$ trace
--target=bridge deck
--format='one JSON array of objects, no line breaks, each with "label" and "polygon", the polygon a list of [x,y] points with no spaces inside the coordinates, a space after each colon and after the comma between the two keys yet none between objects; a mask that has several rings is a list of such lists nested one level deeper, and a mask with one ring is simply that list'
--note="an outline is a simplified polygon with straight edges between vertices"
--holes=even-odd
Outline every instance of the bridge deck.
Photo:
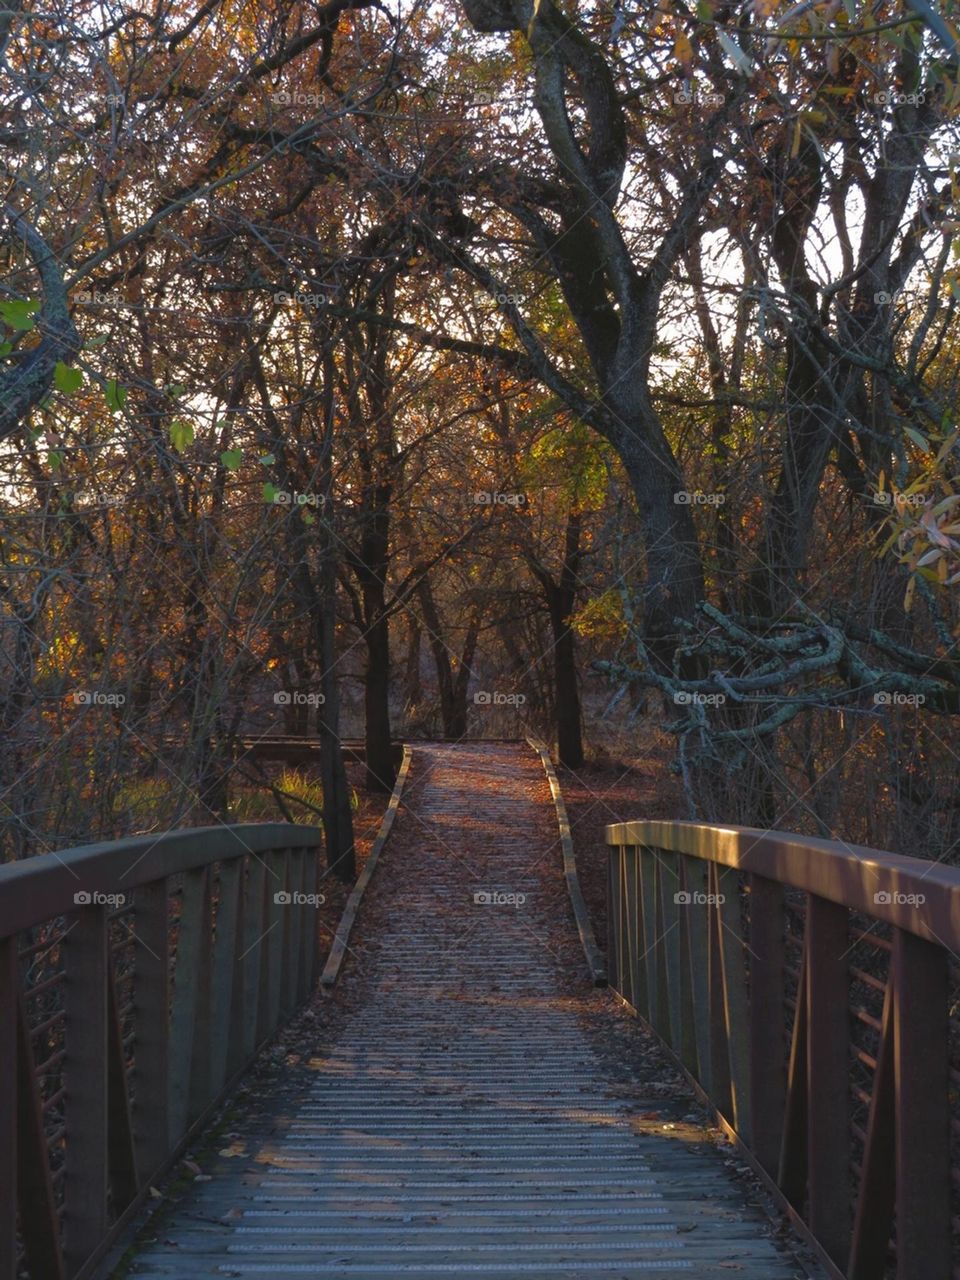
[{"label": "bridge deck", "polygon": [[[242,1277],[247,1280],[292,1274],[382,1280],[388,1277],[656,1277],[686,1273],[701,1280],[790,1280],[818,1273],[776,1234],[755,1196],[657,1051],[608,993],[588,989],[560,869],[553,809],[537,756],[520,745],[418,746],[404,806],[361,915],[359,938],[336,997],[319,1015],[315,1057],[282,1073],[211,1159],[205,1174],[164,1218],[155,1219],[130,1271],[143,1277]],[[475,902],[475,893],[525,895],[521,905]]]}]

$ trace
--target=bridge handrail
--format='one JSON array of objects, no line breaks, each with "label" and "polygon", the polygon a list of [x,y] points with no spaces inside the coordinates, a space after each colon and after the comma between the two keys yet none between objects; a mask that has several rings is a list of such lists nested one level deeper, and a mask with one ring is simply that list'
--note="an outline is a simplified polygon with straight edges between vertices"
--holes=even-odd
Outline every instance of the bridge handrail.
[{"label": "bridge handrail", "polygon": [[790,833],[695,822],[643,820],[608,825],[608,971],[610,985],[660,1037],[819,1252],[830,1274],[850,1280],[884,1280],[894,1257],[897,1280],[957,1280],[960,1274],[950,1223],[957,1220],[960,1185],[957,1047],[957,974],[952,962],[960,951],[960,870],[921,859]]},{"label": "bridge handrail", "polygon": [[40,855],[0,867],[0,1280],[88,1280],[116,1236],[257,1053],[314,990],[319,975],[320,829],[283,823],[250,823],[139,836]]},{"label": "bridge handrail", "polygon": [[285,848],[317,847],[321,836],[318,828],[284,823],[249,823],[184,829],[80,846],[0,865],[0,940],[76,908],[74,896],[78,889],[114,895],[171,875],[210,866],[224,860]]},{"label": "bridge handrail", "polygon": [[[746,827],[712,825],[686,821],[643,820],[607,825],[607,844],[660,847],[748,872],[754,872],[798,890],[806,891],[960,952],[960,869],[930,861],[816,837]],[[917,895],[928,899],[923,905],[912,902]],[[889,901],[877,900],[877,895],[887,895]]]}]

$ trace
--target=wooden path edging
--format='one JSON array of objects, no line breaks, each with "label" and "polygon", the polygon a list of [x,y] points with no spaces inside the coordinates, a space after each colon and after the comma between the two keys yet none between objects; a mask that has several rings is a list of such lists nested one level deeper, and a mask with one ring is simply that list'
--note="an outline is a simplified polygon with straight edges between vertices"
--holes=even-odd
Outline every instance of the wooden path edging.
[{"label": "wooden path edging", "polygon": [[403,789],[412,759],[412,748],[404,744],[402,761],[388,805],[375,840],[363,868],[352,889],[339,924],[320,979],[320,986],[328,989],[336,983],[347,951],[349,938],[365,890],[371,879],[380,855],[386,843],[398,810]]},{"label": "wooden path edging", "polygon": [[559,829],[565,879],[581,943],[593,985],[597,987],[607,987],[607,976],[605,962],[597,944],[580,884],[569,821],[558,780],[547,746],[538,739],[528,737],[527,742],[539,755],[549,784],[554,802]]}]

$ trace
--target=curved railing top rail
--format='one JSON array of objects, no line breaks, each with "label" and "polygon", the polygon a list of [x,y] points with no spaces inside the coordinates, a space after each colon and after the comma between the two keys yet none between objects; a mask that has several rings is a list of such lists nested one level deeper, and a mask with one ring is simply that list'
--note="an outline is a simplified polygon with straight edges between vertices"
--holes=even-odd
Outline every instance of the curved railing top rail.
[{"label": "curved railing top rail", "polygon": [[311,848],[318,845],[323,835],[318,827],[279,823],[252,823],[188,829],[88,845],[35,856],[0,867],[0,940],[77,908],[76,893],[114,894],[181,873],[251,854],[261,854],[281,848]]},{"label": "curved railing top rail", "polygon": [[815,837],[753,828],[682,821],[643,820],[607,825],[606,842],[614,846],[645,846],[664,849],[762,876],[866,914],[955,951],[960,951],[960,869],[925,860]]}]

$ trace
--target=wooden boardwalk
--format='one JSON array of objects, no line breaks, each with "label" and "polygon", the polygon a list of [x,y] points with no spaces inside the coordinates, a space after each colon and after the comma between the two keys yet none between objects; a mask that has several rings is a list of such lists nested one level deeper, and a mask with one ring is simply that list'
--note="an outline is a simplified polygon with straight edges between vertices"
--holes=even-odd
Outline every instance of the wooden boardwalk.
[{"label": "wooden boardwalk", "polygon": [[[781,1241],[754,1199],[752,1185],[732,1169],[731,1148],[718,1145],[638,1027],[616,1008],[612,994],[588,988],[561,873],[553,809],[538,758],[524,746],[465,744],[417,747],[405,802],[361,914],[357,953],[348,960],[337,999],[345,999],[332,1040],[319,1032],[310,1064],[291,1069],[222,1143],[203,1180],[164,1218],[156,1219],[129,1272],[143,1277],[240,1277],[249,1280],[291,1275],[382,1280],[392,1277],[654,1278],[686,1274],[702,1280],[789,1280],[818,1275]],[[629,1042],[637,1048],[632,1064],[616,1046]]]}]

